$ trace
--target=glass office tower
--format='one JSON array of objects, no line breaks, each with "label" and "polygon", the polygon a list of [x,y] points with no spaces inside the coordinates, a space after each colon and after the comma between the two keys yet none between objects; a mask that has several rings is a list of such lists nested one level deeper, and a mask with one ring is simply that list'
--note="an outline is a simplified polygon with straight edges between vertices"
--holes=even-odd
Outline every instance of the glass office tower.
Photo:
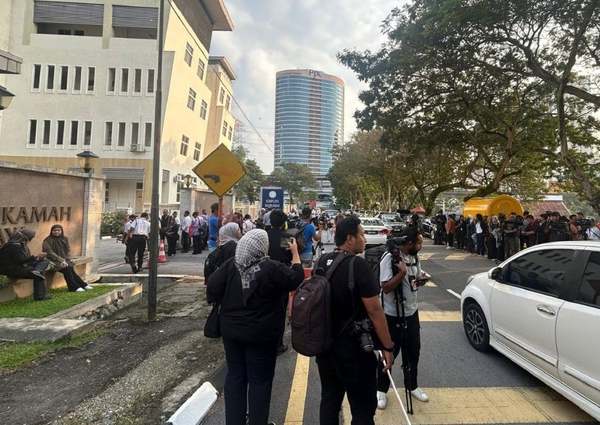
[{"label": "glass office tower", "polygon": [[277,73],[276,90],[275,149],[275,167],[280,166],[285,163],[299,163],[308,165],[319,182],[324,191],[331,192],[326,177],[332,165],[332,149],[335,143],[342,143],[344,131],[344,83],[340,78],[313,70],[285,70]]}]

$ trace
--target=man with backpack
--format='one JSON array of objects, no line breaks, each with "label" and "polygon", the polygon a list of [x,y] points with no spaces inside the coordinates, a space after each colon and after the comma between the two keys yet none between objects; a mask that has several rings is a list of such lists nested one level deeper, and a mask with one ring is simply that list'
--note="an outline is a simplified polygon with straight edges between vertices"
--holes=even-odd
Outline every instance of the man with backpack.
[{"label": "man with backpack", "polygon": [[[355,255],[364,252],[366,242],[363,228],[358,217],[352,216],[341,220],[336,227],[335,240],[337,248],[335,252],[322,255],[314,269],[319,276],[327,275],[329,284],[330,308],[325,320],[319,323],[331,322],[330,333],[331,342],[328,349],[317,354],[316,358],[322,387],[320,410],[320,425],[338,425],[340,412],[344,396],[347,395],[352,415],[352,423],[364,425],[374,425],[374,417],[377,405],[376,393],[377,387],[377,360],[373,352],[373,339],[381,342],[387,369],[391,368],[393,361],[392,353],[394,348],[379,299],[380,289],[366,261]],[[294,347],[298,349],[294,340],[297,327],[306,323],[307,318],[296,314],[298,305],[295,300],[292,318],[292,335]],[[303,295],[300,289],[296,295],[296,301]]]},{"label": "man with backpack", "polygon": [[[418,258],[418,252],[422,249],[423,239],[421,234],[415,228],[409,228],[402,237],[391,240],[388,244],[388,250],[381,259],[379,270],[379,278],[382,290],[382,298],[387,324],[395,347],[394,358],[402,351],[402,356],[405,386],[408,399],[412,396],[423,402],[430,400],[426,393],[418,387],[417,378],[418,364],[420,352],[420,329],[418,309],[418,289],[427,282],[427,275],[422,272]],[[387,405],[387,395],[390,385],[389,379],[385,371],[380,369],[378,375],[377,404],[379,409],[385,409]]]}]

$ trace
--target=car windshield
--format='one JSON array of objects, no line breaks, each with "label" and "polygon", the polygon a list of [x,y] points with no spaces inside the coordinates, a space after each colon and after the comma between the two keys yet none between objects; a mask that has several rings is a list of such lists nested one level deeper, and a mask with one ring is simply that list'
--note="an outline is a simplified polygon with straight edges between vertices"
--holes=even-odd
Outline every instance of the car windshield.
[{"label": "car windshield", "polygon": [[377,219],[369,218],[364,218],[366,219],[361,219],[362,224],[366,226],[383,226],[383,222],[381,220]]}]

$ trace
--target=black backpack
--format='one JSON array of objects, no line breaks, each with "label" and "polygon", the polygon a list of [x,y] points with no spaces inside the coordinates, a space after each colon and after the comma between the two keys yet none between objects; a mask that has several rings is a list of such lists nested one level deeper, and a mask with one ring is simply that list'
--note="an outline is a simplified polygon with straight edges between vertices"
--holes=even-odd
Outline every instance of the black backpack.
[{"label": "black backpack", "polygon": [[368,264],[371,271],[376,282],[379,282],[380,272],[380,263],[384,256],[388,251],[387,245],[379,245],[365,250],[365,259]]},{"label": "black backpack", "polygon": [[332,327],[331,310],[331,291],[330,278],[338,267],[346,258],[350,257],[349,287],[353,291],[354,283],[354,263],[355,257],[344,253],[339,253],[335,258],[324,276],[314,273],[312,277],[303,282],[296,291],[292,307],[291,327],[292,331],[292,345],[296,352],[306,356],[315,356],[326,352],[331,348],[334,338]]}]

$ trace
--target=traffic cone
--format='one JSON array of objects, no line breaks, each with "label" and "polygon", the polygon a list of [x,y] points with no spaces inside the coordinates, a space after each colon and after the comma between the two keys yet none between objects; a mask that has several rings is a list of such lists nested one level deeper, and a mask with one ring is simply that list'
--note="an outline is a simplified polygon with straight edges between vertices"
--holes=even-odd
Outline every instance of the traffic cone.
[{"label": "traffic cone", "polygon": [[159,248],[158,263],[166,263],[167,261],[164,244],[164,241],[161,240],[160,243]]}]

